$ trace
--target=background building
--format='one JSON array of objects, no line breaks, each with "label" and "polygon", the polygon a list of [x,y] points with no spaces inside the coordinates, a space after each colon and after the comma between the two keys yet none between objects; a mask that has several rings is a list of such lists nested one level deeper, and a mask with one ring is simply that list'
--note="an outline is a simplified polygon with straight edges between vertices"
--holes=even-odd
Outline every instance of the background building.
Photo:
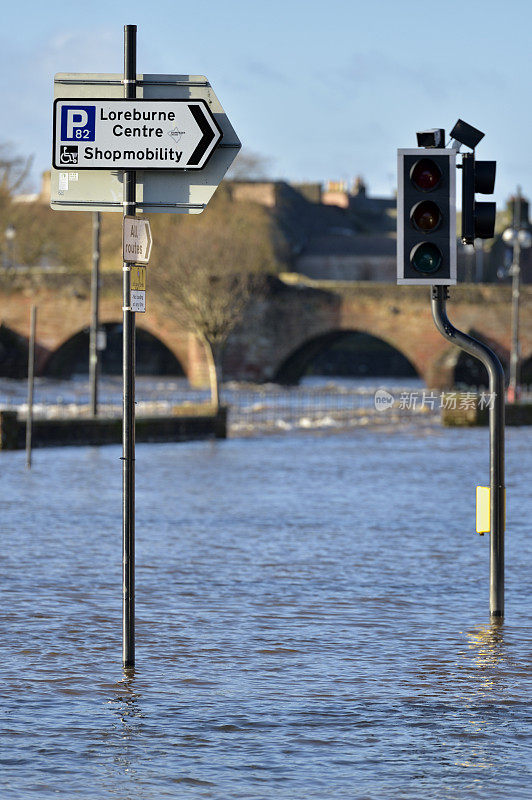
[{"label": "background building", "polygon": [[[357,177],[350,186],[344,181],[329,181],[323,187],[320,183],[290,184],[284,181],[235,181],[230,184],[234,199],[246,202],[258,202],[271,209],[276,223],[286,242],[285,259],[289,270],[316,280],[396,282],[396,197],[371,197],[362,178]],[[497,216],[497,236],[491,240],[477,240],[475,247],[462,245],[459,238],[460,218],[458,213],[457,245],[458,249],[458,282],[475,283],[490,283],[509,280],[506,274],[511,262],[512,250],[501,240],[502,231],[512,223],[515,199],[511,197],[505,209],[500,210]],[[532,250],[522,252],[522,283],[532,283]],[[528,200],[521,199],[521,224],[531,230]]]}]

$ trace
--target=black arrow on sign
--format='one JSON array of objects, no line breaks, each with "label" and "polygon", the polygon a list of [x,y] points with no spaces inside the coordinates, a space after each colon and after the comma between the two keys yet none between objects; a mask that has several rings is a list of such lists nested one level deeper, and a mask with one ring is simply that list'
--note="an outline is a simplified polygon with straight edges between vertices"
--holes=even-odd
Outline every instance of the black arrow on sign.
[{"label": "black arrow on sign", "polygon": [[216,135],[212,128],[208,123],[203,110],[199,105],[189,105],[189,108],[203,135],[200,141],[188,161],[187,166],[198,165]]}]

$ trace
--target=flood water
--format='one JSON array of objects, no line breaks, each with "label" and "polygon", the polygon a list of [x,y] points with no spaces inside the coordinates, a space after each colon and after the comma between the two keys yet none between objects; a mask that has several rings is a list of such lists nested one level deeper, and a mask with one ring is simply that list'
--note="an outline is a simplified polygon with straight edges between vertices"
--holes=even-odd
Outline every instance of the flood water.
[{"label": "flood water", "polygon": [[530,798],[532,781],[532,645],[531,428],[507,431],[507,558],[506,617],[503,625],[490,625],[488,605],[489,536],[475,535],[475,485],[488,482],[488,430],[453,430],[410,424],[391,430],[312,431],[180,444],[137,446],[137,668],[130,676],[121,670],[121,454],[119,446],[36,450],[32,472],[26,471],[24,453],[0,453],[1,597],[3,621],[0,636],[2,739],[0,766],[3,798],[151,800],[166,798],[325,800],[408,798]]}]

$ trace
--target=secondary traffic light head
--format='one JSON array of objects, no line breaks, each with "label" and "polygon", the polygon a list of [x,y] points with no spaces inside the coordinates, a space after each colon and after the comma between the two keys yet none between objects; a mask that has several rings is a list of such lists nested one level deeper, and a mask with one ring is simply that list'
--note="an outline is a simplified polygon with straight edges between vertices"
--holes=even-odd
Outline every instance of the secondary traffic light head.
[{"label": "secondary traffic light head", "polygon": [[494,235],[496,215],[496,204],[492,202],[475,202],[475,193],[491,194],[494,190],[496,167],[496,161],[476,161],[474,152],[464,154],[462,158],[462,238],[463,244],[473,244],[475,238],[492,238]]},{"label": "secondary traffic light head", "polygon": [[399,149],[398,154],[397,246],[397,283],[405,285],[450,285],[456,283],[456,182],[455,177],[456,151],[440,148],[418,148],[414,149]]}]

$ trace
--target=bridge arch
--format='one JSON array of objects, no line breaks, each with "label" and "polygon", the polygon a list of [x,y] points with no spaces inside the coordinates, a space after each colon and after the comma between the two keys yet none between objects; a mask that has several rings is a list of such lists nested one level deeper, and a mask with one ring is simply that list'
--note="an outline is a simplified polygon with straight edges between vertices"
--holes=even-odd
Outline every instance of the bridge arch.
[{"label": "bridge arch", "polygon": [[325,375],[339,377],[371,377],[418,378],[422,377],[410,359],[394,345],[382,338],[362,331],[341,329],[325,332],[306,340],[288,355],[276,369],[273,380],[282,384],[291,384],[298,383],[304,375]]},{"label": "bridge arch", "polygon": [[[41,371],[42,375],[59,378],[69,378],[76,374],[87,374],[89,369],[89,327],[86,326],[71,336],[50,353]],[[136,326],[136,375],[159,375],[184,376],[185,372],[181,363],[175,355],[160,339],[144,328]],[[99,328],[105,332],[104,342],[105,346],[100,353],[101,374],[122,374],[122,321],[102,323]]]},{"label": "bridge arch", "polygon": [[[454,386],[461,387],[479,387],[488,388],[489,383],[489,379],[487,371],[483,364],[477,359],[469,355],[463,351],[455,347],[456,351],[454,365]],[[500,359],[507,381],[509,372],[509,355],[507,350],[498,342],[486,336],[475,329],[470,329],[469,335],[490,347]]]},{"label": "bridge arch", "polygon": [[522,360],[520,371],[520,384],[527,386],[532,386],[532,354]]},{"label": "bridge arch", "polygon": [[28,358],[28,343],[27,339],[2,323],[0,325],[0,377],[17,378],[23,378],[27,376]]},{"label": "bridge arch", "polygon": [[[489,384],[488,374],[482,363],[477,359],[469,355],[457,347],[447,344],[444,349],[434,360],[430,366],[429,383],[440,389],[465,389],[471,387],[487,388]],[[508,380],[509,362],[509,354],[506,348],[498,342],[474,329],[469,329],[469,335],[490,347],[498,355]],[[433,380],[434,376],[438,376],[438,380]]]}]

